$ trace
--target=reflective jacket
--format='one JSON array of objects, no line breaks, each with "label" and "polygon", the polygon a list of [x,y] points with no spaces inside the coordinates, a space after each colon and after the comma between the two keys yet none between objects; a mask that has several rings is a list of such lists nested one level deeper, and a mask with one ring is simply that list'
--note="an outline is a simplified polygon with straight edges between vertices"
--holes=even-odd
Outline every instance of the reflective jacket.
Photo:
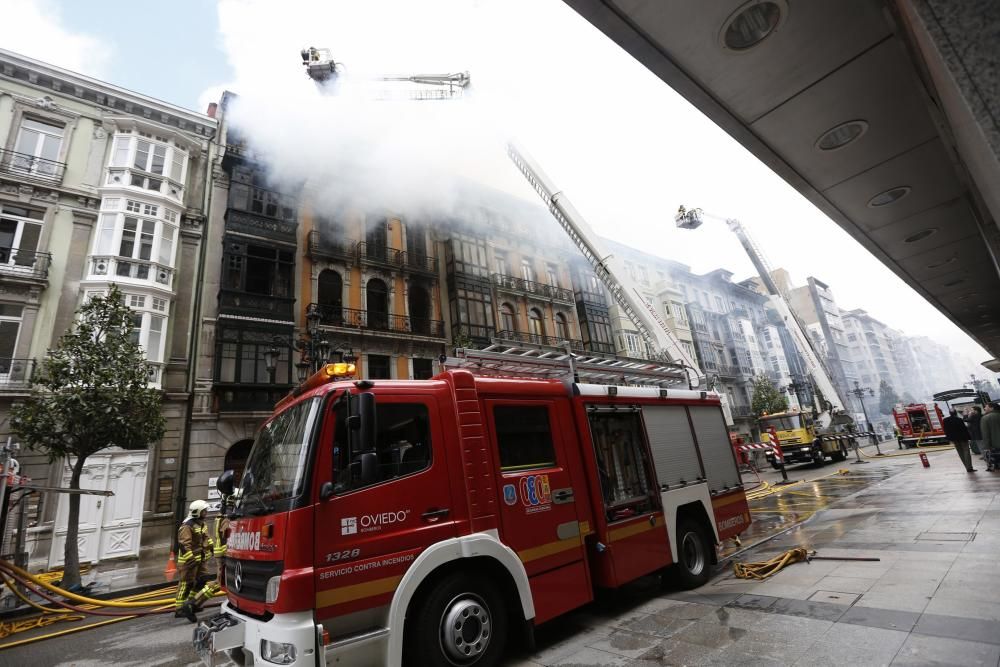
[{"label": "reflective jacket", "polygon": [[192,562],[205,562],[212,554],[213,542],[203,521],[189,516],[180,526],[178,532],[178,542],[179,546],[177,560],[178,565],[186,564]]},{"label": "reflective jacket", "polygon": [[214,531],[213,535],[214,543],[213,551],[216,558],[220,558],[225,556],[227,549],[227,536],[230,524],[229,518],[225,515],[221,515],[214,521]]}]

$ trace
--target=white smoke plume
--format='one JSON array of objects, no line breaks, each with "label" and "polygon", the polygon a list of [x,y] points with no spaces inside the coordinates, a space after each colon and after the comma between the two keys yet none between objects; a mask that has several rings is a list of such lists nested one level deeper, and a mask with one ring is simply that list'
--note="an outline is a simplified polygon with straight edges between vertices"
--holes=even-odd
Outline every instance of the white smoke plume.
[{"label": "white smoke plume", "polygon": [[355,81],[348,78],[336,86],[337,94],[306,87],[293,98],[251,94],[239,97],[228,111],[230,121],[269,168],[269,177],[284,189],[306,183],[313,206],[330,212],[346,207],[386,211],[423,220],[455,216],[470,202],[462,201],[468,180],[489,186],[508,177],[513,168],[505,159],[503,135],[473,97],[442,101],[378,100],[384,89],[416,88],[415,84],[381,84],[367,80]]},{"label": "white smoke plume", "polygon": [[[269,177],[282,189],[307,185],[308,201],[322,213],[335,214],[344,207],[398,214],[410,219],[438,220],[453,217],[468,218],[469,209],[477,206],[476,186],[512,193],[546,215],[536,196],[505,156],[505,143],[511,130],[511,101],[505,97],[497,72],[505,49],[489,38],[491,20],[503,15],[501,5],[449,1],[421,2],[305,2],[296,4],[296,12],[252,0],[223,0],[219,7],[223,34],[234,36],[224,44],[239,77],[227,87],[238,96],[226,111],[230,122],[270,167]],[[472,83],[461,99],[433,101],[407,99],[409,91],[428,90],[418,84],[381,82],[379,77],[450,73],[470,71]],[[319,90],[306,74],[298,52],[309,45],[329,49],[343,71],[335,86],[336,94]],[[493,205],[503,205],[505,197],[491,197]]]}]

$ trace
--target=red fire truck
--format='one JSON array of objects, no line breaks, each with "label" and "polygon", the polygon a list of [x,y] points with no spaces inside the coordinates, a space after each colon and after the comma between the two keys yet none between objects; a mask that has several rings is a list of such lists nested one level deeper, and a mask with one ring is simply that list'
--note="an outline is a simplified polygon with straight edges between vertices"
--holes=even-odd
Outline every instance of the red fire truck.
[{"label": "red fire truck", "polygon": [[922,404],[897,405],[892,412],[899,433],[900,443],[905,449],[922,445],[941,444],[949,442],[943,431],[943,414],[937,403]]},{"label": "red fire truck", "polygon": [[[220,614],[197,625],[193,643],[207,664],[350,665],[496,665],[509,642],[532,642],[534,627],[591,601],[597,588],[616,588],[645,575],[668,572],[686,589],[706,582],[719,544],[748,528],[751,518],[717,394],[672,386],[621,386],[555,379],[489,377],[451,366],[429,381],[353,380],[345,363],[324,367],[279,405],[257,435],[241,483],[242,493],[229,536],[226,572],[227,599]],[[626,380],[643,370],[631,365],[602,371]],[[575,364],[575,378],[585,377],[586,364]],[[219,487],[232,486],[232,474],[224,474]]]}]

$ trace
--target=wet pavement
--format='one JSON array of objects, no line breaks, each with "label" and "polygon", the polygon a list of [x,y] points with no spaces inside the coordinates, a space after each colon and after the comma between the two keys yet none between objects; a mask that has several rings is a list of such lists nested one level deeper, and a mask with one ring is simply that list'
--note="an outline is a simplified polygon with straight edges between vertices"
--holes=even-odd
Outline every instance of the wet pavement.
[{"label": "wet pavement", "polygon": [[[742,547],[727,543],[725,554],[745,562],[763,561],[799,545],[818,550],[819,555],[880,558],[870,562],[826,561],[793,564],[764,583],[736,579],[728,562],[706,586],[688,593],[663,588],[657,579],[649,577],[536,629],[537,649],[530,655],[512,656],[507,664],[523,667],[589,665],[960,665],[1000,665],[1000,581],[995,576],[1000,530],[1000,474],[966,473],[952,450],[929,454],[932,467],[924,469],[916,456],[872,458],[869,464],[852,465],[850,461],[822,466],[803,465],[788,468],[793,485],[776,486],[781,474],[768,470],[760,475],[765,483],[751,493],[754,527],[744,535]],[[195,662],[190,643],[190,624],[168,617],[130,620],[0,651],[0,665],[41,664],[64,665],[129,664],[190,665]],[[94,573],[111,588],[126,582],[162,583],[166,552]],[[32,636],[29,632],[6,641]]]},{"label": "wet pavement", "polygon": [[[851,465],[850,461],[820,467],[798,466],[787,471],[798,484],[761,490],[751,504],[756,526],[744,536],[744,551],[727,546],[743,562],[765,561],[794,547],[806,547],[828,557],[879,558],[875,561],[821,561],[793,564],[764,582],[737,580],[728,566],[703,588],[688,592],[664,590],[654,578],[646,579],[536,630],[537,650],[510,663],[521,667],[591,665],[918,665],[1000,665],[1000,582],[995,575],[1000,533],[1000,473],[966,473],[953,450],[928,454],[932,467],[923,469],[917,456],[871,458],[869,464]],[[772,484],[781,476],[769,471],[761,476]],[[778,536],[755,547],[748,545],[772,535]]]}]

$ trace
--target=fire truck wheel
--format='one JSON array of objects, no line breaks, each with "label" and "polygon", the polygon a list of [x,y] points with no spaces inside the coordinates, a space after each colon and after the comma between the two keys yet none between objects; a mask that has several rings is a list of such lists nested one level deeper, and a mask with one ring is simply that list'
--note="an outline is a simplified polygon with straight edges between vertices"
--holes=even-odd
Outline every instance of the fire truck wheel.
[{"label": "fire truck wheel", "polygon": [[491,582],[477,578],[465,573],[456,573],[448,576],[433,587],[408,617],[412,619],[413,627],[407,632],[408,646],[407,654],[417,659],[416,664],[440,667],[492,667],[500,663],[507,635],[507,609],[502,596]]},{"label": "fire truck wheel", "polygon": [[847,459],[849,455],[846,443],[845,442],[841,442],[838,450],[831,455],[831,459],[836,462],[843,461]]},{"label": "fire truck wheel", "polygon": [[673,568],[673,577],[677,585],[683,589],[694,589],[706,583],[710,577],[712,545],[701,522],[686,517],[680,519],[678,523],[677,541],[678,561]]}]

